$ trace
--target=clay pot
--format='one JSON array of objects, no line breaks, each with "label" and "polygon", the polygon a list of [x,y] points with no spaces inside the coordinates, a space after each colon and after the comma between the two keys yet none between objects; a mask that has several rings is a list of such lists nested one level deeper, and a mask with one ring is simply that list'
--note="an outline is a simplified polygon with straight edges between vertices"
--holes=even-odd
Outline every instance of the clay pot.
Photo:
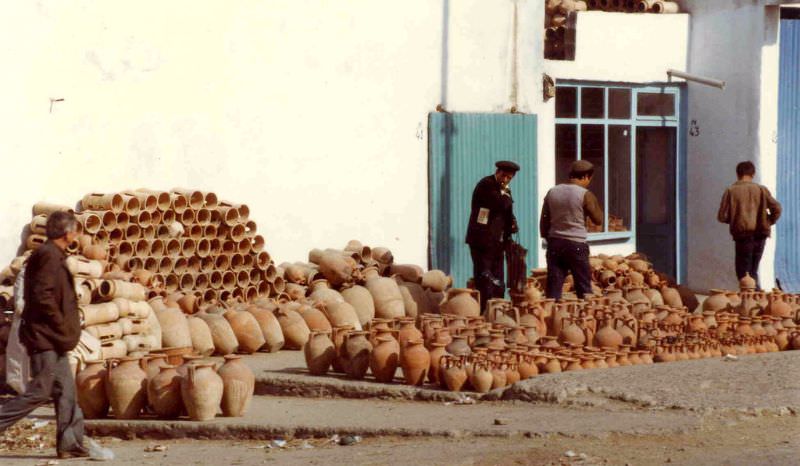
[{"label": "clay pot", "polygon": [[310,293],[309,298],[317,302],[325,304],[326,306],[335,303],[345,302],[344,298],[338,291],[331,289],[328,285],[328,281],[323,279],[317,279],[312,282],[310,286],[311,293]]},{"label": "clay pot", "polygon": [[345,301],[353,307],[358,317],[359,324],[363,327],[375,317],[375,306],[373,298],[370,292],[364,286],[357,285],[341,290],[341,295]]},{"label": "clay pot", "polygon": [[229,322],[238,342],[238,351],[242,353],[250,354],[257,351],[267,343],[256,319],[251,313],[243,311],[238,311],[231,309],[226,312],[224,316]]},{"label": "clay pot", "polygon": [[421,278],[421,284],[423,288],[429,289],[435,292],[444,292],[452,283],[452,278],[440,270],[434,269],[424,273]]},{"label": "clay pot", "polygon": [[444,343],[432,342],[429,350],[430,354],[430,365],[428,373],[428,380],[433,384],[437,385],[441,383],[440,377],[442,373],[442,365],[443,361],[442,358],[447,354]]},{"label": "clay pot", "polygon": [[147,386],[147,394],[148,404],[153,411],[159,418],[168,419],[173,419],[178,417],[184,409],[180,388],[181,382],[181,378],[176,370],[176,366],[172,365],[164,365],[159,367],[159,373],[150,379]]},{"label": "clay pot", "polygon": [[405,346],[401,346],[400,357],[400,363],[406,384],[420,386],[424,383],[425,378],[430,367],[431,358],[427,349],[425,349],[423,341],[420,337],[408,341]]},{"label": "clay pot", "polygon": [[539,373],[537,365],[532,361],[530,357],[526,355],[521,357],[519,361],[518,368],[519,373],[522,380],[530,378],[535,376]]},{"label": "clay pot", "polygon": [[139,358],[125,357],[116,362],[112,363],[111,369],[108,373],[106,389],[111,407],[116,419],[137,419],[146,402],[146,374],[139,365]]},{"label": "clay pot", "polygon": [[415,319],[409,318],[398,319],[399,325],[399,330],[397,338],[401,348],[404,347],[409,340],[423,339],[422,332],[416,328],[414,320]]},{"label": "clay pot", "polygon": [[726,294],[725,290],[712,289],[709,297],[705,299],[702,305],[702,311],[713,311],[717,312],[722,311],[726,311],[730,309],[730,302]]},{"label": "clay pot", "polygon": [[187,316],[186,320],[190,331],[192,346],[195,353],[204,356],[210,356],[215,350],[211,331],[205,321],[195,316]]},{"label": "clay pot", "polygon": [[792,308],[789,304],[785,302],[782,294],[778,292],[773,292],[768,295],[768,304],[764,311],[765,314],[783,319],[785,318],[792,317]]},{"label": "clay pot", "polygon": [[206,421],[214,418],[222,400],[224,388],[222,379],[214,370],[214,363],[193,362],[187,366],[187,373],[181,380],[181,395],[190,419],[200,421]]},{"label": "clay pot", "polygon": [[117,321],[120,317],[120,311],[117,305],[112,302],[105,302],[107,303],[91,304],[85,304],[80,306],[80,312],[83,318],[84,325],[89,326]]},{"label": "clay pot", "polygon": [[343,284],[352,280],[353,268],[351,264],[346,260],[342,254],[331,252],[326,252],[321,255],[318,262],[320,271],[330,284],[335,287],[339,287]]},{"label": "clay pot", "polygon": [[215,354],[223,355],[235,353],[238,349],[238,341],[234,332],[230,324],[222,315],[206,312],[200,312],[195,315],[203,320],[208,326],[212,336],[215,350]]},{"label": "clay pot", "polygon": [[310,330],[305,321],[299,313],[291,309],[287,305],[282,305],[275,314],[279,323],[285,340],[284,347],[287,349],[301,349],[305,345],[309,338],[310,334]]},{"label": "clay pot", "polygon": [[344,342],[341,348],[342,354],[346,362],[345,367],[346,374],[351,378],[359,380],[363,379],[369,367],[370,361],[370,354],[372,350],[372,346],[366,337],[370,332],[354,330],[346,334]]},{"label": "clay pot", "polygon": [[225,362],[218,371],[218,374],[221,378],[223,382],[223,394],[221,404],[223,416],[232,417],[239,417],[245,414],[252,398],[254,391],[255,378],[251,369],[241,360],[241,356],[235,355],[225,355]]},{"label": "clay pot", "polygon": [[326,331],[330,332],[332,330],[332,326],[324,312],[317,308],[306,304],[297,306],[296,310],[303,318],[311,331]]},{"label": "clay pot", "polygon": [[418,316],[431,311],[430,301],[427,294],[420,284],[407,281],[403,281],[397,277],[397,283],[403,299],[406,316],[414,318]]},{"label": "clay pot", "polygon": [[336,356],[333,361],[332,366],[332,371],[342,373],[346,372],[346,361],[343,348],[346,336],[349,332],[354,330],[350,324],[345,326],[337,326],[333,327],[331,337],[336,352]]},{"label": "clay pot", "polygon": [[183,347],[192,346],[192,341],[191,332],[185,315],[180,309],[162,306],[160,309],[155,311],[157,317],[162,329],[162,345],[168,347]]},{"label": "clay pot", "polygon": [[486,362],[476,362],[473,366],[472,374],[470,375],[469,380],[476,392],[481,393],[487,393],[492,389],[493,381],[493,374],[489,369]]},{"label": "clay pot", "polygon": [[379,277],[377,270],[373,267],[367,267],[364,271],[366,281],[365,286],[372,296],[375,304],[375,317],[381,318],[392,319],[405,316],[405,308],[402,294],[397,283],[394,279],[385,277]]},{"label": "clay pot", "polygon": [[476,317],[480,316],[480,311],[479,293],[475,290],[463,288],[452,288],[447,291],[446,300],[441,307],[441,313],[446,314],[457,315],[465,317]]},{"label": "clay pot", "polygon": [[415,264],[391,264],[388,270],[388,274],[392,276],[398,276],[404,281],[418,284],[422,281],[423,272],[422,268]]},{"label": "clay pot", "polygon": [[399,363],[400,353],[400,347],[397,341],[393,337],[385,335],[377,337],[376,342],[370,356],[369,364],[371,372],[377,381],[383,383],[389,383],[393,381]]},{"label": "clay pot", "polygon": [[244,309],[253,315],[258,323],[266,342],[260,349],[271,353],[279,351],[285,344],[283,332],[280,324],[273,312],[265,308],[252,305]]},{"label": "clay pot", "polygon": [[106,367],[106,361],[88,361],[86,367],[79,372],[75,380],[78,403],[86,419],[94,419],[103,418],[107,416],[109,408],[109,401],[106,392],[106,381],[108,374]]},{"label": "clay pot", "polygon": [[352,325],[357,330],[362,330],[362,326],[360,319],[353,306],[346,302],[337,302],[328,304],[323,307],[325,313],[332,326]]},{"label": "clay pot", "polygon": [[313,375],[326,375],[336,356],[336,350],[330,336],[330,332],[322,331],[311,331],[310,336],[307,342],[304,346],[304,356],[309,373]]},{"label": "clay pot", "polygon": [[441,376],[447,389],[451,391],[461,391],[468,379],[468,375],[464,365],[463,360],[445,356],[442,358],[442,362],[439,366]]},{"label": "clay pot", "polygon": [[468,355],[472,352],[467,342],[467,338],[463,335],[452,335],[452,340],[446,347],[447,352],[455,356],[463,356]]}]

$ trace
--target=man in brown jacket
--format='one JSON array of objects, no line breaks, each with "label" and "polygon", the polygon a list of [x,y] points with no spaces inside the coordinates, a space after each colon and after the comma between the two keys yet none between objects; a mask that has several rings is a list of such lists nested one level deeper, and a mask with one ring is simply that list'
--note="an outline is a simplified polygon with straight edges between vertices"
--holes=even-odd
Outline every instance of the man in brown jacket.
[{"label": "man in brown jacket", "polygon": [[747,273],[756,281],[757,289],[761,290],[758,275],[758,268],[764,248],[766,238],[770,236],[771,226],[776,223],[781,213],[781,205],[772,196],[767,188],[752,181],[756,171],[752,162],[746,161],[738,164],[736,169],[738,180],[726,189],[721,201],[718,216],[719,222],[730,224],[730,231],[735,243],[735,267],[737,278],[741,280]]},{"label": "man in brown jacket", "polygon": [[83,415],[76,401],[75,381],[66,354],[75,347],[80,339],[81,325],[73,279],[65,264],[65,249],[77,236],[77,224],[74,215],[66,212],[55,212],[49,215],[46,227],[48,240],[31,255],[26,265],[24,281],[24,294],[25,302],[19,336],[30,354],[32,379],[23,394],[9,401],[0,407],[0,433],[41,405],[53,400],[55,404],[57,427],[57,452],[59,458],[88,457],[90,452],[83,446]]}]

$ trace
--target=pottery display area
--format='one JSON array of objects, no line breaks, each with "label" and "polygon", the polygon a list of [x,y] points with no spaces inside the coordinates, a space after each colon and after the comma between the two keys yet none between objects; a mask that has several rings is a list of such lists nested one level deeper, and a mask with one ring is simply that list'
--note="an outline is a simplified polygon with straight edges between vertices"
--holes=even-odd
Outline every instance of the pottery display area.
[{"label": "pottery display area", "polygon": [[[746,276],[739,291],[714,290],[698,309],[687,309],[678,293],[639,255],[592,257],[593,297],[578,301],[568,278],[561,303],[541,296],[547,270],[533,269],[524,291],[510,300],[492,299],[482,316],[477,290],[452,287],[452,279],[444,272],[396,262],[390,250],[351,241],[340,249],[312,249],[305,261],[274,263],[245,205],[219,201],[214,193],[177,189],[168,192],[139,190],[108,194],[87,194],[76,212],[83,233],[69,249],[68,267],[75,277],[84,329],[79,345],[70,355],[85,417],[130,419],[145,416],[172,419],[185,415],[196,420],[243,415],[254,392],[254,375],[237,354],[272,353],[282,350],[303,351],[308,374],[459,391],[488,392],[540,374],[566,371],[612,369],[619,366],[800,349],[800,295],[755,291],[753,280]],[[70,207],[37,203],[20,255],[0,273],[0,303],[6,311],[1,344],[4,349],[13,310],[14,285],[28,255],[45,241],[44,228],[49,213]]]}]

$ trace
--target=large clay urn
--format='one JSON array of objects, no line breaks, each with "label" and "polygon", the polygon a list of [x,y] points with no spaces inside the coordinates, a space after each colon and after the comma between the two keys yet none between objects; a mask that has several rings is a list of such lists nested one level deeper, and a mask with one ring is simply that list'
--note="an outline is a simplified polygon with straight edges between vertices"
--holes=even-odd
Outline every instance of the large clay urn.
[{"label": "large clay urn", "polygon": [[160,372],[160,368],[163,366],[169,365],[167,359],[167,355],[162,353],[152,353],[142,357],[140,360],[140,367],[144,370],[148,380],[152,379],[154,377]]},{"label": "large clay urn", "polygon": [[406,316],[405,307],[402,294],[397,283],[394,279],[386,277],[381,277],[375,267],[368,267],[364,269],[365,281],[365,285],[373,298],[375,306],[375,317],[389,319],[393,319]]},{"label": "large clay urn", "polygon": [[336,356],[336,350],[330,336],[331,332],[321,331],[312,331],[308,340],[304,347],[304,356],[309,373],[313,375],[326,375]]},{"label": "large clay urn", "polygon": [[224,364],[219,368],[218,373],[223,382],[223,394],[221,404],[223,416],[232,417],[239,417],[245,414],[253,396],[254,390],[255,378],[251,369],[242,361],[241,356],[235,355],[226,355]]},{"label": "large clay urn", "polygon": [[420,338],[407,341],[405,346],[401,346],[400,357],[400,362],[406,384],[410,385],[421,386],[424,382],[428,371],[430,367],[430,355],[428,351],[424,346],[424,341]]},{"label": "large clay urn", "polygon": [[211,333],[215,349],[215,353],[221,355],[232,354],[238,350],[238,341],[234,332],[229,322],[221,315],[213,313],[204,312],[200,312],[195,315],[203,320],[208,326]]},{"label": "large clay urn", "polygon": [[369,367],[370,361],[370,354],[372,350],[372,346],[366,337],[370,332],[354,330],[346,334],[344,343],[341,350],[346,362],[345,369],[348,376],[354,379],[363,379]]},{"label": "large clay urn", "polygon": [[344,300],[352,306],[357,314],[360,325],[363,327],[375,317],[375,304],[372,295],[365,287],[358,285],[354,285],[344,289],[340,293]]},{"label": "large clay urn", "polygon": [[357,330],[362,330],[362,324],[360,323],[360,319],[353,306],[346,302],[337,302],[328,304],[323,307],[325,313],[332,326],[352,325]]},{"label": "large clay urn", "polygon": [[471,384],[477,393],[487,393],[492,389],[493,381],[493,376],[488,367],[487,362],[474,362],[472,373],[469,378]]},{"label": "large clay urn", "polygon": [[189,416],[191,420],[202,421],[209,420],[214,418],[222,400],[224,388],[222,379],[214,370],[214,363],[194,361],[188,365],[186,374],[181,380],[181,390],[182,398]]},{"label": "large clay urn", "polygon": [[336,352],[336,356],[333,361],[332,366],[333,372],[346,373],[346,361],[344,353],[344,345],[346,336],[349,332],[354,330],[351,325],[346,325],[344,326],[337,326],[333,327],[331,337]]},{"label": "large clay urn", "polygon": [[402,318],[398,320],[399,326],[399,330],[397,339],[402,349],[409,340],[421,339],[423,336],[420,330],[416,328],[414,318]]},{"label": "large clay urn", "polygon": [[338,287],[347,282],[352,280],[353,268],[343,255],[335,252],[323,252],[319,258],[319,270],[332,286]]},{"label": "large clay urn", "polygon": [[317,279],[312,282],[310,288],[311,292],[309,298],[317,302],[327,305],[338,302],[344,302],[345,300],[343,296],[337,291],[330,288],[327,280],[323,279]]},{"label": "large clay urn", "polygon": [[300,314],[283,304],[276,312],[276,316],[282,330],[285,341],[284,347],[287,349],[301,349],[308,340],[310,333],[308,326]]},{"label": "large clay urn", "polygon": [[104,418],[108,414],[109,406],[109,401],[106,392],[106,381],[108,374],[106,367],[106,361],[89,361],[84,369],[79,372],[75,380],[78,404],[83,412],[85,418],[90,419]]},{"label": "large clay urn", "polygon": [[162,345],[165,347],[188,347],[192,346],[191,332],[184,313],[178,308],[163,306],[160,309],[156,309],[155,312],[162,329]]},{"label": "large clay urn", "polygon": [[195,316],[187,316],[187,322],[189,327],[193,350],[198,354],[204,356],[210,356],[214,351],[213,337],[210,328],[203,319]]},{"label": "large clay urn", "polygon": [[116,362],[112,363],[111,369],[108,374],[106,387],[110,405],[116,419],[136,419],[146,404],[146,385],[147,377],[145,372],[141,369],[139,358],[125,357]]},{"label": "large clay urn", "polygon": [[475,290],[464,288],[452,288],[447,291],[446,301],[441,306],[441,313],[446,314],[458,315],[465,317],[477,317],[481,315],[479,292]]},{"label": "large clay urn", "polygon": [[283,332],[279,322],[274,313],[270,310],[264,307],[253,305],[246,307],[246,311],[251,313],[257,321],[263,335],[266,343],[260,350],[272,353],[278,351],[283,347],[285,342]]},{"label": "large clay urn", "polygon": [[267,343],[259,325],[254,316],[248,312],[230,309],[224,315],[230,324],[239,344],[238,351],[242,353],[250,354],[257,351]]},{"label": "large clay urn", "polygon": [[377,382],[388,383],[393,380],[399,363],[399,345],[393,337],[389,336],[379,336],[376,340],[376,344],[372,350],[369,363],[370,369]]},{"label": "large clay urn", "polygon": [[147,387],[147,397],[149,406],[158,417],[166,419],[173,419],[178,417],[184,409],[180,388],[181,382],[181,378],[174,365],[164,365],[159,367],[159,373],[152,378],[149,379]]},{"label": "large clay urn", "polygon": [[415,318],[430,311],[430,302],[427,294],[422,286],[417,283],[405,281],[396,276],[400,292],[403,298],[405,311],[406,316]]},{"label": "large clay urn", "polygon": [[432,342],[429,349],[430,357],[430,367],[428,373],[428,378],[431,383],[436,385],[440,384],[440,377],[442,373],[442,365],[443,361],[442,358],[447,354],[444,343]]}]

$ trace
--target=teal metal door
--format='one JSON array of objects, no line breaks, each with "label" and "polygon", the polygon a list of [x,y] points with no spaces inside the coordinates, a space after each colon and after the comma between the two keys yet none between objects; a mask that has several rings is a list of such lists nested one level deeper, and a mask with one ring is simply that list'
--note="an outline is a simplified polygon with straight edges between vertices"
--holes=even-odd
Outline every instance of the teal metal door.
[{"label": "teal metal door", "polygon": [[529,250],[527,262],[529,268],[536,266],[536,247],[538,235],[538,203],[536,182],[537,119],[535,115],[493,114],[458,114],[430,113],[429,118],[429,171],[430,233],[429,250],[430,266],[450,273],[454,280],[454,286],[463,287],[472,275],[472,262],[465,238],[473,189],[479,180],[495,171],[494,162],[500,160],[512,160],[522,167],[510,184],[514,201],[514,212],[520,228],[520,242]]}]

